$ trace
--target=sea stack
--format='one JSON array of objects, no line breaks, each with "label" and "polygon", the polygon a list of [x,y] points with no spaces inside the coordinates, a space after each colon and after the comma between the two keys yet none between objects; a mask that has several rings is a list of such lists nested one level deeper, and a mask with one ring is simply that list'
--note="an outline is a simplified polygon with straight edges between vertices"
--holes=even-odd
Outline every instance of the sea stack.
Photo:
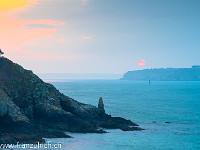
[{"label": "sea stack", "polygon": [[98,105],[99,112],[101,113],[105,113],[105,111],[102,97],[100,97]]}]

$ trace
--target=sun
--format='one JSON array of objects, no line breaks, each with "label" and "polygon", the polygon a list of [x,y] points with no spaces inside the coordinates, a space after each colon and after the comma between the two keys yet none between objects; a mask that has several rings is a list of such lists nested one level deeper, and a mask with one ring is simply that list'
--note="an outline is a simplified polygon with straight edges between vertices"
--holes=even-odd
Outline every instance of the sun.
[{"label": "sun", "polygon": [[145,61],[143,60],[139,61],[138,62],[139,67],[140,66],[144,66],[145,65]]}]

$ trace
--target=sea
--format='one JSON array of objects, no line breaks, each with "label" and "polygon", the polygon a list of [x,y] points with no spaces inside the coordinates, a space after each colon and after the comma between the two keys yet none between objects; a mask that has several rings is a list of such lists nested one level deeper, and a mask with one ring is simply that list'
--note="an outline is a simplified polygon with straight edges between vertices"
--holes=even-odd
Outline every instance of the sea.
[{"label": "sea", "polygon": [[49,82],[55,86],[61,92],[80,102],[97,106],[99,98],[102,97],[104,102],[106,113],[112,115],[129,119],[136,123],[145,130],[141,131],[125,131],[104,129],[110,133],[103,134],[89,133],[84,134],[80,133],[67,133],[74,138],[62,139],[46,139],[47,142],[56,143],[61,143],[62,146],[61,150],[199,150],[200,148],[200,81],[151,81],[150,85],[148,81],[111,80],[50,80]]}]

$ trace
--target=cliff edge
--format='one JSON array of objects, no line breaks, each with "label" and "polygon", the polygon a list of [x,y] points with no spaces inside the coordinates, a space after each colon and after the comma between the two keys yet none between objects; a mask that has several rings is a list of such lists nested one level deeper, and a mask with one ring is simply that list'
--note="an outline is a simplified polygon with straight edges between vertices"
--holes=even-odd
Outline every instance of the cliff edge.
[{"label": "cliff edge", "polygon": [[43,81],[36,75],[32,71],[24,69],[23,67],[19,65],[14,63],[8,59],[4,57],[0,57],[0,144],[7,143],[5,144],[18,142],[29,143],[46,142],[41,138],[48,138],[71,137],[63,133],[65,131],[71,132],[90,133],[104,133],[106,132],[98,128],[120,129],[125,131],[136,130],[141,130],[141,128],[137,127],[138,125],[129,120],[123,118],[117,117],[112,117],[96,107],[91,105],[81,103],[61,93],[52,85]]}]

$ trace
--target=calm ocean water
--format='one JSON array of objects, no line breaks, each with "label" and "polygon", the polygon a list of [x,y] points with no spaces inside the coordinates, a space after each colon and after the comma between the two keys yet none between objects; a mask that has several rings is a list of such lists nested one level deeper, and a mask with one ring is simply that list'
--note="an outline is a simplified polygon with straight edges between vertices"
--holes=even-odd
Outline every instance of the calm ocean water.
[{"label": "calm ocean water", "polygon": [[[110,80],[70,80],[63,82],[50,82],[63,93],[81,102],[91,104],[97,106],[98,100],[100,96],[103,97],[106,112],[114,116],[120,116],[131,120],[147,130],[141,131],[135,131],[125,132],[118,130],[106,130],[110,132],[106,134],[77,134],[67,133],[75,138],[69,139],[48,139],[48,141],[55,142],[61,142],[64,150],[180,150],[195,150],[200,149],[200,82],[185,82],[159,81],[151,82],[150,86],[147,81],[132,81]],[[169,122],[171,123],[164,123]]]}]

